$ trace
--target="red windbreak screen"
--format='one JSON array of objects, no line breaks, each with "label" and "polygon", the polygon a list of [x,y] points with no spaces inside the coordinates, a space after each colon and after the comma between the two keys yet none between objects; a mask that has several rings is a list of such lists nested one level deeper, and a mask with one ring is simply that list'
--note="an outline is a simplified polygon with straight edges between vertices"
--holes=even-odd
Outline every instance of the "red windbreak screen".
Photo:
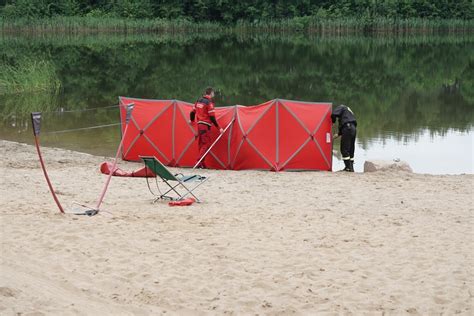
[{"label": "red windbreak screen", "polygon": [[[206,157],[206,167],[216,169],[230,169],[235,170],[254,169],[278,171],[287,170],[332,170],[331,104],[293,101],[276,99],[256,106],[236,106],[216,108],[216,118],[222,128],[232,122],[231,126]],[[191,167],[196,163],[198,151],[196,126],[189,124],[189,114],[192,108],[192,104],[176,100],[149,100],[120,97],[122,130],[125,125],[125,105],[135,104],[129,128],[123,146],[123,160],[139,161],[139,156],[154,156],[168,166]],[[218,138],[219,132],[213,126],[211,133],[213,139]]]}]

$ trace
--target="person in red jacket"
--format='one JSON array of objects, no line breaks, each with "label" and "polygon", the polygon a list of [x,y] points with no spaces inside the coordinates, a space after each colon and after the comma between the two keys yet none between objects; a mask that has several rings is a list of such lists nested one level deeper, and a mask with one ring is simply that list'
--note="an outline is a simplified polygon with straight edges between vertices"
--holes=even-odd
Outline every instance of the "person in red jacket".
[{"label": "person in red jacket", "polygon": [[[194,123],[195,119],[197,121],[199,153],[197,159],[198,162],[204,155],[211,145],[210,130],[213,124],[222,134],[223,130],[219,125],[215,117],[214,103],[213,99],[215,95],[214,89],[211,86],[205,89],[205,94],[194,103],[193,109],[190,113],[190,122]],[[198,167],[201,168],[207,168],[203,159]]]}]

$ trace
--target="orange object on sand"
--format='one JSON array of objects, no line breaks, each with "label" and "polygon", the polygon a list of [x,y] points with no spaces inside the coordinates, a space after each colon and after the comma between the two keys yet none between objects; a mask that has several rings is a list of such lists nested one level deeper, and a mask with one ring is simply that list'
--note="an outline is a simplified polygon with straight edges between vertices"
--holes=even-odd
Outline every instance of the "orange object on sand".
[{"label": "orange object on sand", "polygon": [[[146,167],[144,167],[132,172],[128,172],[116,167],[114,171],[113,172],[113,176],[126,177],[156,177],[155,173],[153,171]],[[100,170],[102,174],[104,174],[109,175],[111,171],[113,168],[113,164],[109,162],[103,162],[100,167]]]},{"label": "orange object on sand", "polygon": [[171,201],[167,204],[170,206],[188,206],[193,204],[193,203],[197,201],[195,199],[191,197],[192,198],[182,199],[184,200]]}]

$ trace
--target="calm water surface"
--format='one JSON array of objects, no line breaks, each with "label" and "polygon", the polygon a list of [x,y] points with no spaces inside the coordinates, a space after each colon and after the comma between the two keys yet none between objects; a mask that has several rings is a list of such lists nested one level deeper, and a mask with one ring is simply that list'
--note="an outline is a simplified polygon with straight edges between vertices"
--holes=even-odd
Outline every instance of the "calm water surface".
[{"label": "calm water surface", "polygon": [[[119,95],[144,98],[175,99],[193,102],[207,84],[218,88],[217,105],[254,105],[276,98],[310,101],[327,101],[347,104],[353,109],[358,119],[358,135],[356,153],[356,171],[362,171],[365,159],[404,159],[419,173],[446,174],[473,173],[474,111],[474,37],[367,38],[363,37],[335,38],[317,38],[301,36],[247,36],[211,35],[189,36],[117,36],[0,37],[0,54],[2,66],[19,64],[21,60],[45,60],[54,67],[54,73],[61,83],[61,92],[13,93],[0,90],[0,138],[31,143],[32,137],[27,113],[37,110],[44,111],[42,145],[61,147],[101,155],[113,156],[120,137],[119,126],[54,134],[49,132],[118,123],[118,110],[109,106],[116,104]],[[343,168],[336,141],[334,169]],[[61,109],[67,112],[55,112]]]}]

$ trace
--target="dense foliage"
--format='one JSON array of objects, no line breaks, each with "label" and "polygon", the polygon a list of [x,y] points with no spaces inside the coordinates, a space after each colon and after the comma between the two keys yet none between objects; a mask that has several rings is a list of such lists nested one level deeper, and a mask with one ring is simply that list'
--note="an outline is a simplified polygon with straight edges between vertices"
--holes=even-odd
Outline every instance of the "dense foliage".
[{"label": "dense foliage", "polygon": [[358,17],[366,19],[381,17],[392,19],[427,18],[432,19],[474,19],[474,2],[470,0],[242,0],[238,1],[228,0],[187,0],[183,1],[169,0],[25,0],[0,0],[1,15],[5,18],[44,18],[58,16],[70,16],[117,17],[141,19],[160,18],[170,19],[183,18],[195,21],[212,21],[227,24],[243,21],[257,22],[262,20],[283,19],[300,17],[315,16],[323,18],[335,18]]}]

